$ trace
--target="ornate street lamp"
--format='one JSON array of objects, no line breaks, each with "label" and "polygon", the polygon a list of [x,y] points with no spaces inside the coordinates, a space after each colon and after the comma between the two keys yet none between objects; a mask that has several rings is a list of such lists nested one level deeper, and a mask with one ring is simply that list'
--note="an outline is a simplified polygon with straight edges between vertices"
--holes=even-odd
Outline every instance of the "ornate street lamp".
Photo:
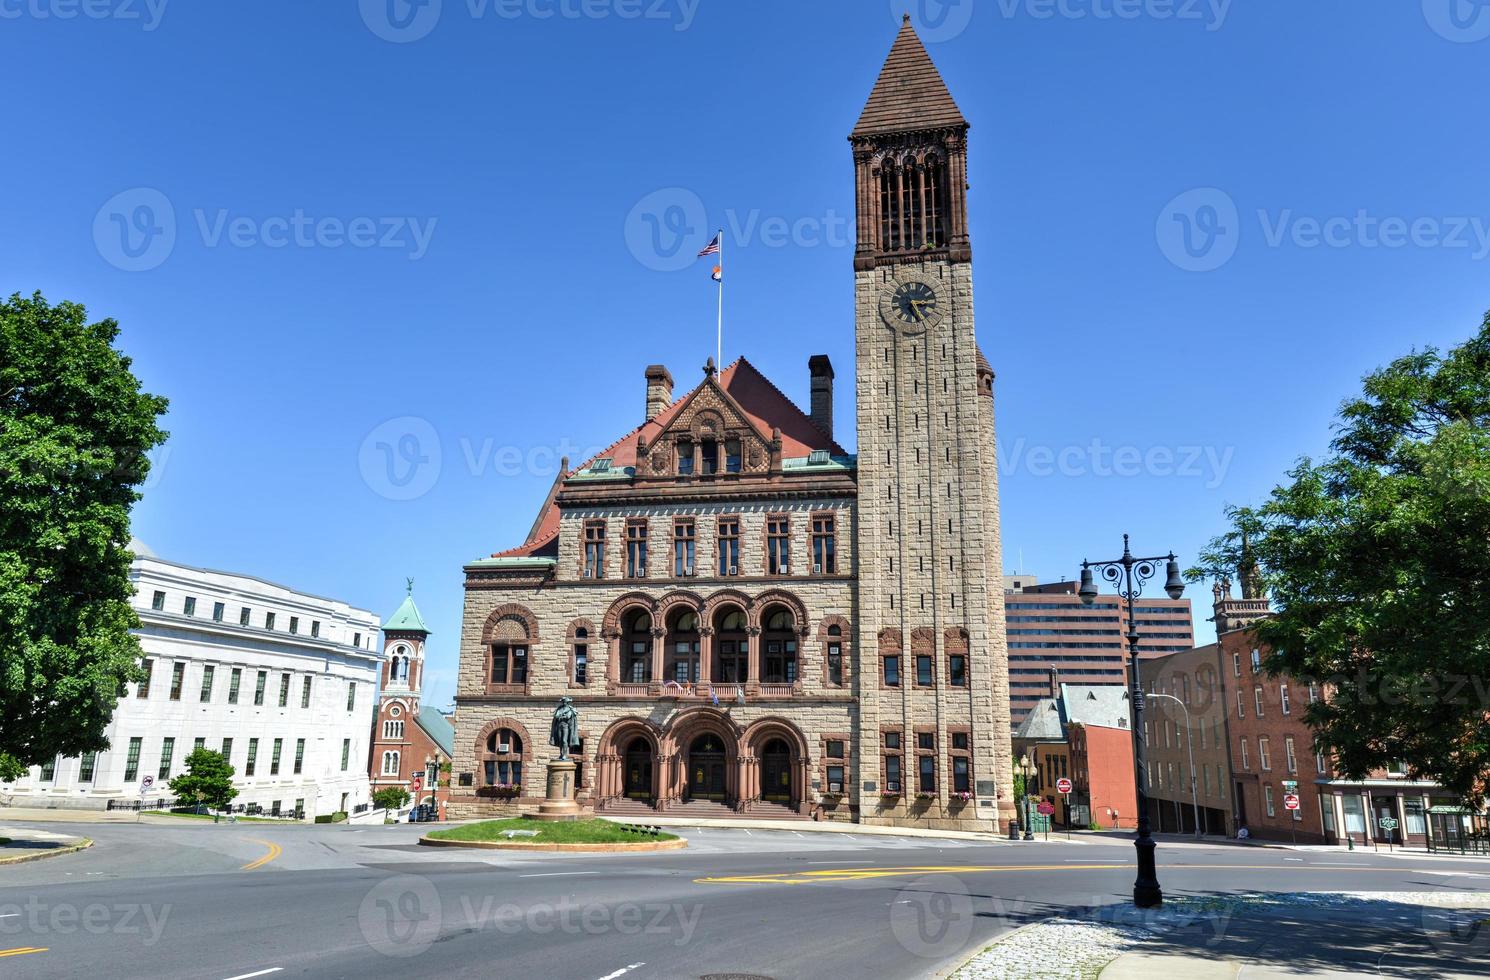
[{"label": "ornate street lamp", "polygon": [[1157,574],[1159,562],[1167,562],[1165,591],[1171,599],[1178,600],[1184,593],[1184,584],[1175,555],[1135,559],[1129,548],[1129,535],[1124,534],[1124,551],[1121,559],[1083,563],[1078,594],[1085,605],[1091,605],[1099,594],[1094,582],[1094,572],[1100,573],[1104,579],[1115,586],[1118,596],[1126,601],[1128,623],[1130,708],[1137,806],[1137,874],[1134,885],[1134,905],[1143,909],[1162,905],[1162,892],[1157,877],[1155,857],[1156,843],[1151,837],[1146,788],[1146,749],[1142,738],[1144,699],[1141,683],[1138,645],[1140,637],[1136,624],[1134,601],[1142,592],[1144,583]]},{"label": "ornate street lamp", "polygon": [[1023,816],[1022,820],[1023,826],[1023,841],[1033,841],[1034,837],[1032,833],[1030,812],[1029,808],[1031,764],[1028,754],[1023,754],[1018,763],[1021,772],[1024,777],[1022,797]]}]

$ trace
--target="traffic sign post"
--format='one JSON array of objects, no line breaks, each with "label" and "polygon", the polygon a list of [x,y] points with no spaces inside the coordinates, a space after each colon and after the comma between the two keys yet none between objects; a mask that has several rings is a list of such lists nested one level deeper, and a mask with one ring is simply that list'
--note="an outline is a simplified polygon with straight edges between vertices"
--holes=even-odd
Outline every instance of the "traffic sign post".
[{"label": "traffic sign post", "polygon": [[140,819],[140,813],[144,805],[144,799],[149,789],[154,785],[154,777],[147,774],[142,778],[140,786],[140,804],[137,810],[137,824]]},{"label": "traffic sign post", "polygon": [[1048,801],[1042,800],[1037,807],[1037,812],[1046,818],[1044,830],[1044,839],[1048,841],[1048,835],[1050,823],[1050,817],[1055,813],[1056,809],[1055,805]]},{"label": "traffic sign post", "polygon": [[1073,787],[1072,781],[1068,778],[1062,777],[1056,781],[1056,790],[1064,797],[1067,835],[1069,841],[1071,837],[1071,828],[1072,818],[1070,797]]}]

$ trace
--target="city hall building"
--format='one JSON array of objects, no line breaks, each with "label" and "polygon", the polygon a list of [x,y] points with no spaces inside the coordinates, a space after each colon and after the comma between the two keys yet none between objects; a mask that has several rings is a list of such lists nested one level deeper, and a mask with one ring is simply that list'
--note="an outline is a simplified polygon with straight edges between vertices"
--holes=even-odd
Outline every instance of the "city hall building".
[{"label": "city hall building", "polygon": [[857,455],[835,439],[835,368],[824,355],[807,358],[805,411],[745,359],[715,366],[680,394],[665,366],[645,368],[645,417],[606,451],[558,477],[522,545],[467,565],[450,816],[490,816],[536,805],[542,797],[552,711],[562,696],[572,697],[580,717],[578,800],[601,813],[743,814],[1003,830],[1012,814],[1011,732],[994,431],[993,371],[976,343],[967,198],[968,125],[907,18],[850,139],[857,204],[855,256]]}]

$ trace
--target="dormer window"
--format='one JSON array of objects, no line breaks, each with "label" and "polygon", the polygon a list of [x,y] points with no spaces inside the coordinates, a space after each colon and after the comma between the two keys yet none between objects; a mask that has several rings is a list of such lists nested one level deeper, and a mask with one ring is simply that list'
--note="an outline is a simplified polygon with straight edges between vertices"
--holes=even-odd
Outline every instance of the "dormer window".
[{"label": "dormer window", "polygon": [[740,473],[742,469],[742,458],[741,443],[737,438],[725,441],[725,472],[730,473]]},{"label": "dormer window", "polygon": [[711,439],[702,441],[701,466],[701,475],[712,476],[719,472],[719,446],[717,441]]},{"label": "dormer window", "polygon": [[692,442],[688,440],[680,440],[677,445],[678,472],[679,476],[690,476],[694,474],[694,447]]}]

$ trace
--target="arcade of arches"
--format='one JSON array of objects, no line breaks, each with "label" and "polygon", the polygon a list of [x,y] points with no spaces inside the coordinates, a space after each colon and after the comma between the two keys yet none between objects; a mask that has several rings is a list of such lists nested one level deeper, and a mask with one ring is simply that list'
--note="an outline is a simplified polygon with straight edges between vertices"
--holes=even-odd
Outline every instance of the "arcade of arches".
[{"label": "arcade of arches", "polygon": [[740,729],[727,714],[707,707],[680,712],[662,729],[644,718],[628,717],[613,723],[605,733],[598,748],[593,792],[597,810],[615,809],[622,800],[663,810],[689,802],[709,801],[743,812],[767,806],[784,807],[802,814],[809,813],[809,754],[804,736],[789,720],[767,717]]}]

